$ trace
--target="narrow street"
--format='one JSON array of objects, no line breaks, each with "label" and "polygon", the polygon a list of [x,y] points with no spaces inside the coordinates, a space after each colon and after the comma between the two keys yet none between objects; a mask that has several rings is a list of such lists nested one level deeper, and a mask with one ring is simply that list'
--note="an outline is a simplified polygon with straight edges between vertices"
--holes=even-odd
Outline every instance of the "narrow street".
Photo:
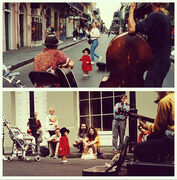
[{"label": "narrow street", "polygon": [[[83,78],[82,73],[81,66],[82,62],[79,61],[78,58],[82,57],[82,50],[85,48],[90,48],[90,46],[86,40],[63,50],[63,52],[75,62],[75,65],[73,70],[76,80],[78,84],[78,87],[84,87],[95,88],[99,87],[100,82],[104,76],[108,75],[110,73],[106,72],[103,72],[99,71],[96,65],[96,64],[92,66],[93,70],[90,73],[90,77],[86,79]],[[107,48],[110,42],[115,36],[114,34],[110,34],[109,38],[107,34],[102,34],[101,38],[99,40],[99,45],[96,50],[96,54],[97,53],[103,57],[101,62],[106,62],[106,54]],[[20,72],[20,75],[15,78],[22,80],[21,81],[21,83],[25,85],[27,87],[33,87],[31,82],[28,76],[29,72],[33,70],[33,63],[29,63],[29,64],[23,66],[15,70],[15,72]],[[163,86],[164,87],[173,87],[174,85],[174,64],[172,63],[169,71],[164,81]],[[9,83],[5,83],[3,87],[9,87]],[[96,62],[97,61],[99,59],[95,58]]]}]

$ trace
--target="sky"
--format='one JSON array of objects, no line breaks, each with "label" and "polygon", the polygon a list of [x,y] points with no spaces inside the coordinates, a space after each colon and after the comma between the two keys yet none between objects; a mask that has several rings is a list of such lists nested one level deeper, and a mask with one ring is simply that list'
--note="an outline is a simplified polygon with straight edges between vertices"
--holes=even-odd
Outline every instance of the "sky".
[{"label": "sky", "polygon": [[120,2],[119,2],[116,0],[111,0],[111,2],[110,4],[110,0],[103,0],[99,1],[96,1],[96,8],[99,8],[100,10],[100,14],[101,18],[105,24],[105,26],[109,29],[113,19],[113,16],[114,12],[118,10],[118,8],[119,10],[121,6]]}]

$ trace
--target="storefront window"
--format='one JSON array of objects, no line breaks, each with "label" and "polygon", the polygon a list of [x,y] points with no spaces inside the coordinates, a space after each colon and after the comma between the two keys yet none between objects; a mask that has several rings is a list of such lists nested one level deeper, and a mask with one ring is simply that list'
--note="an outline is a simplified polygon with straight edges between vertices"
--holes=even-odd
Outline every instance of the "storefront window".
[{"label": "storefront window", "polygon": [[85,92],[79,92],[80,106],[80,123],[84,122],[85,123],[86,123],[88,127],[92,126],[96,128],[99,131],[111,131],[112,127],[113,113],[114,105],[118,102],[120,102],[120,95],[125,94],[125,92],[121,92],[105,91],[102,92],[98,91],[87,92],[83,91]]}]

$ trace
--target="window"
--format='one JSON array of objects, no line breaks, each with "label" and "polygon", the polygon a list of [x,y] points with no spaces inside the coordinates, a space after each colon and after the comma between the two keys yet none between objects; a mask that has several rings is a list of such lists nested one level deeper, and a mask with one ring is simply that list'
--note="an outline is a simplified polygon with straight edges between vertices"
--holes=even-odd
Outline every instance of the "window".
[{"label": "window", "polygon": [[104,92],[98,91],[92,91],[90,92],[86,91],[82,91],[84,92],[79,92],[80,113],[80,123],[86,123],[88,127],[92,126],[96,128],[99,131],[111,131],[112,128],[113,112],[114,105],[118,102],[120,102],[120,95],[125,94],[125,92],[113,91],[102,91]]}]

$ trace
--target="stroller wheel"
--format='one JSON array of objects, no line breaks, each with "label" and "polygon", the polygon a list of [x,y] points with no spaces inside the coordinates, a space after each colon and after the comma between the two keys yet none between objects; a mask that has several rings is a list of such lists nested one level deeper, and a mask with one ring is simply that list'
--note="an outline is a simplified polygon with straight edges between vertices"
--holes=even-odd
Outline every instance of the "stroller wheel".
[{"label": "stroller wheel", "polygon": [[12,161],[12,157],[10,156],[8,156],[7,159],[8,161]]},{"label": "stroller wheel", "polygon": [[30,159],[29,155],[28,157],[27,155],[25,158],[26,161],[29,161]]},{"label": "stroller wheel", "polygon": [[35,157],[35,161],[39,162],[41,159],[42,158],[38,155],[36,156]]}]

